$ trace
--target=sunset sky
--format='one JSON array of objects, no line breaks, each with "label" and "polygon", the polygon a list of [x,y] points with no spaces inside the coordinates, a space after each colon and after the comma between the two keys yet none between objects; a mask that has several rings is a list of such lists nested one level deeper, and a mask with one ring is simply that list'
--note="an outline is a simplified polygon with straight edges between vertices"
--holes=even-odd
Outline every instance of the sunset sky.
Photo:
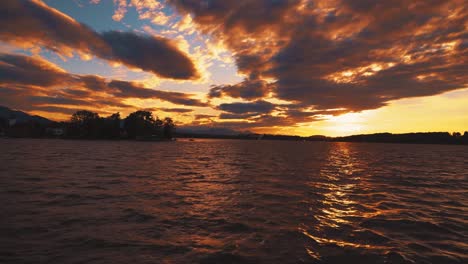
[{"label": "sunset sky", "polygon": [[263,133],[308,135],[321,134],[333,136],[379,132],[468,131],[468,4],[466,0],[251,0],[31,0],[1,0],[0,7],[0,105],[57,120],[66,120],[74,111],[84,109],[94,111],[105,117],[118,111],[123,116],[138,109],[149,109],[159,117],[172,116],[178,125],[191,127],[208,126]]}]

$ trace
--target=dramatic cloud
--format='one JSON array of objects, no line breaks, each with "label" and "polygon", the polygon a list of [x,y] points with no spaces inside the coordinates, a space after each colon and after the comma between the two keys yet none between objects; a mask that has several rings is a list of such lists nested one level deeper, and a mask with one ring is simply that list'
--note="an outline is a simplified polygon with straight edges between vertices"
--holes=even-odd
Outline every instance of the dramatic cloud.
[{"label": "dramatic cloud", "polygon": [[261,100],[260,100],[250,103],[244,103],[240,102],[234,103],[228,103],[220,104],[218,109],[228,112],[236,114],[246,114],[250,113],[253,114],[270,113],[271,111],[275,109],[275,105],[269,102]]},{"label": "dramatic cloud", "polygon": [[216,117],[215,115],[201,114],[196,114],[195,116],[194,114],[194,119],[197,120],[211,119]]},{"label": "dramatic cloud", "polygon": [[193,112],[193,109],[181,108],[158,108],[154,110],[157,110],[170,113],[188,113]]},{"label": "dramatic cloud", "polygon": [[13,83],[25,85],[50,86],[59,83],[63,83],[72,79],[66,72],[53,64],[47,61],[30,57],[0,53],[0,83],[8,84]]},{"label": "dramatic cloud", "polygon": [[150,20],[153,24],[160,25],[164,25],[168,23],[171,17],[167,15],[163,12],[164,6],[163,1],[153,0],[114,0],[114,4],[116,8],[114,15],[111,17],[116,21],[121,21],[124,17],[127,12],[127,7],[134,7],[138,14],[139,19]]},{"label": "dramatic cloud", "polygon": [[293,8],[302,1],[296,0],[250,0],[234,1],[230,0],[222,1],[204,1],[182,0],[169,0],[169,2],[175,5],[180,11],[190,13],[194,15],[197,22],[203,25],[209,25],[218,24],[225,32],[235,28],[248,29],[253,31],[257,31],[265,29],[270,25],[281,23],[281,19]]},{"label": "dramatic cloud", "polygon": [[[41,58],[15,54],[0,54],[0,104],[20,106],[26,110],[37,109],[46,107],[59,107],[68,106],[77,108],[85,106],[92,107],[110,107],[129,108],[133,106],[122,103],[123,99],[131,98],[146,99],[157,99],[180,105],[195,106],[208,106],[208,104],[192,98],[190,94],[149,89],[144,87],[138,83],[115,80],[108,81],[102,77],[93,75],[85,75],[69,74],[55,65]],[[166,108],[167,111],[178,112],[187,112],[187,110],[178,108],[174,109]]]},{"label": "dramatic cloud", "polygon": [[2,40],[27,47],[35,47],[39,44],[55,52],[69,56],[76,52],[85,57],[92,55],[114,62],[121,63],[133,68],[137,68],[151,72],[162,77],[177,79],[198,79],[198,73],[192,61],[170,41],[159,37],[145,36],[133,33],[112,31],[103,33],[97,33],[85,25],[79,23],[70,17],[52,8],[37,0],[28,1],[22,0],[5,0],[0,6],[0,36]]},{"label": "dramatic cloud", "polygon": [[182,53],[166,39],[149,36],[142,36],[131,33],[125,33],[113,31],[102,34],[102,38],[112,47],[112,56],[108,59],[119,61],[127,65],[134,65],[143,70],[152,72],[161,76],[177,79],[190,79],[196,77],[196,70],[194,64]]},{"label": "dramatic cloud", "polygon": [[242,98],[248,100],[252,100],[266,97],[273,88],[273,84],[270,84],[263,80],[257,80],[244,80],[243,82],[233,85],[225,85],[215,86],[210,89],[208,96],[211,98],[222,97],[227,96],[235,98]]},{"label": "dramatic cloud", "polygon": [[202,107],[209,105],[200,101],[196,99],[192,99],[189,94],[156,90],[144,88],[144,87],[138,84],[133,82],[119,81],[113,80],[107,85],[111,88],[115,89],[117,95],[122,97],[141,98],[151,98],[158,99],[171,102],[177,104],[192,106],[198,106]]},{"label": "dramatic cloud", "polygon": [[221,113],[219,116],[220,119],[247,119],[258,115],[258,113],[254,113],[256,112],[252,113],[236,114],[225,113]]},{"label": "dramatic cloud", "polygon": [[[340,109],[335,114],[379,108],[396,99],[432,95],[468,86],[468,65],[467,32],[468,10],[464,0],[409,1],[330,0],[316,1],[283,0],[207,1],[171,0],[172,4],[182,13],[189,14],[202,30],[223,41],[235,55],[239,72],[255,77],[255,84],[248,80],[234,85],[223,85],[214,87],[210,90],[209,97],[229,97],[258,100],[265,97],[271,92],[276,98],[289,101],[307,110],[283,111],[281,116],[265,116],[260,120],[247,115],[250,121],[265,124],[279,124],[283,117],[296,122],[316,120],[320,115],[330,113],[321,110]],[[233,113],[223,114],[221,118],[242,118],[242,114],[249,113],[250,104],[219,105],[219,109]],[[269,86],[265,79],[276,80]]]}]

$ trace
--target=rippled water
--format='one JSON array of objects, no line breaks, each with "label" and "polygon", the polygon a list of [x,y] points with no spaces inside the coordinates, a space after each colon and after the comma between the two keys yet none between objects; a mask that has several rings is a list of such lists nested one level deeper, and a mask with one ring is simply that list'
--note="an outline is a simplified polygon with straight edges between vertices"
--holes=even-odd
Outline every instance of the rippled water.
[{"label": "rippled water", "polygon": [[207,140],[168,142],[125,142],[2,139],[0,143],[0,192],[1,206],[0,231],[0,263],[298,263],[468,263],[468,148],[460,146],[267,141]]}]

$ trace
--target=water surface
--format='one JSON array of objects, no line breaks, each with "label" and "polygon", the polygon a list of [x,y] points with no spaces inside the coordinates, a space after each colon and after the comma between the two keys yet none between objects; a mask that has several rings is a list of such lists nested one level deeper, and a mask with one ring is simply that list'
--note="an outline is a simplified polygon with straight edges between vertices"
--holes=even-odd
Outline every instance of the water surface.
[{"label": "water surface", "polygon": [[468,147],[458,146],[271,141],[205,140],[169,142],[80,141],[15,139],[0,139],[0,197],[1,201],[0,236],[0,263],[468,263]]}]

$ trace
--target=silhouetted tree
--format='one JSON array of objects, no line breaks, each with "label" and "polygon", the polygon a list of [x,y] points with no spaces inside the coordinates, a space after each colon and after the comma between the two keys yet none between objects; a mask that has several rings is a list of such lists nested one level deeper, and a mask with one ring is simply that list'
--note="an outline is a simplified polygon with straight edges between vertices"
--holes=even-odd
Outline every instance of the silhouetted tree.
[{"label": "silhouetted tree", "polygon": [[461,140],[463,144],[468,144],[468,131],[465,131],[463,135]]},{"label": "silhouetted tree", "polygon": [[163,136],[163,130],[164,122],[157,117],[156,118],[154,124],[154,132],[153,134],[157,136],[162,138]]},{"label": "silhouetted tree", "polygon": [[67,128],[69,136],[73,137],[84,138],[98,138],[102,137],[102,121],[98,114],[90,111],[85,110],[81,110],[74,113],[71,118],[69,127]]},{"label": "silhouetted tree", "polygon": [[125,120],[125,129],[127,132],[129,138],[135,138],[139,136],[151,136],[155,129],[155,120],[151,112],[147,111],[140,110],[130,114]]},{"label": "silhouetted tree", "polygon": [[82,123],[80,124],[88,123],[95,120],[99,118],[99,115],[96,113],[90,111],[84,110],[80,110],[82,111],[78,111],[73,114],[72,113],[71,122],[74,123]]},{"label": "silhouetted tree", "polygon": [[106,138],[107,139],[118,139],[120,136],[120,121],[121,123],[120,113],[115,113],[111,115],[110,116],[103,119],[102,130],[102,137]]},{"label": "silhouetted tree", "polygon": [[4,135],[6,132],[7,127],[8,125],[8,121],[5,119],[0,117],[0,135]]},{"label": "silhouetted tree", "polygon": [[452,134],[448,132],[428,132],[424,133],[412,133],[398,134],[382,133],[363,135],[357,135],[342,137],[332,138],[331,141],[339,141],[362,142],[375,142],[398,143],[412,143],[453,144],[461,144],[464,142],[462,137],[460,133],[456,132]]},{"label": "silhouetted tree", "polygon": [[168,117],[166,117],[163,122],[163,137],[169,139],[173,138],[175,133],[175,125],[172,119]]}]

